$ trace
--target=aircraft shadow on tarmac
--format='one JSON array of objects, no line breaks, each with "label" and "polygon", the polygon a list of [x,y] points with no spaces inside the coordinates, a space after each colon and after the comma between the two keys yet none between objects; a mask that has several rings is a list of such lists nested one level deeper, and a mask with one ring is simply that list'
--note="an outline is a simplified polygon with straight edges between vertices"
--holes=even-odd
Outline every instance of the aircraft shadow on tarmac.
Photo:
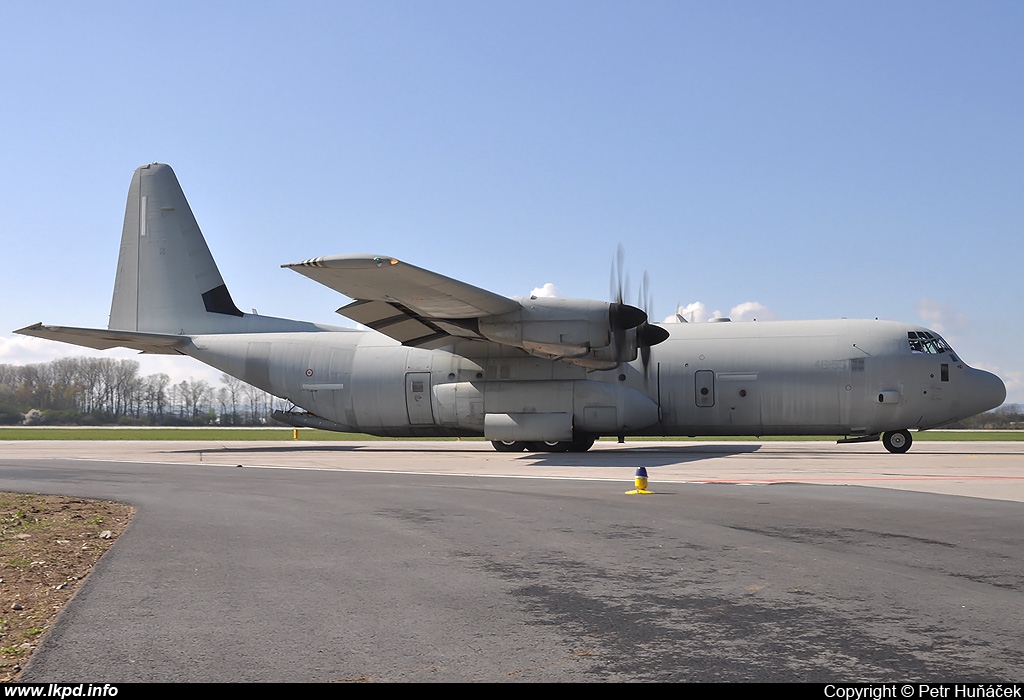
[{"label": "aircraft shadow on tarmac", "polygon": [[199,448],[177,449],[172,448],[165,451],[181,454],[201,454],[224,453],[253,454],[293,454],[331,452],[354,452],[368,449],[364,446],[357,445],[325,444],[313,446],[309,445],[298,445],[292,446],[272,445],[258,446],[254,445],[236,446],[229,446],[221,445],[215,448]]},{"label": "aircraft shadow on tarmac", "polygon": [[761,446],[756,444],[716,445],[701,444],[697,445],[644,447],[612,449],[607,450],[595,449],[582,453],[530,452],[518,455],[518,460],[527,462],[536,466],[577,466],[621,468],[625,462],[637,466],[652,467],[667,466],[741,454],[750,454],[759,450]]},{"label": "aircraft shadow on tarmac", "polygon": [[[608,467],[621,468],[624,462],[649,467],[665,466],[729,456],[754,453],[762,447],[757,444],[694,444],[690,445],[678,445],[625,447],[616,449],[593,449],[585,453],[553,452],[529,452],[505,455],[519,462],[524,462],[534,466],[563,466]],[[364,444],[273,445],[222,446],[215,449],[192,448],[173,451],[183,454],[300,454],[378,452],[441,454],[467,454],[463,447],[433,447],[423,450],[397,443],[380,442],[369,445]],[[482,449],[486,444],[486,453],[493,458],[502,454],[491,451],[488,444],[481,443]]]}]

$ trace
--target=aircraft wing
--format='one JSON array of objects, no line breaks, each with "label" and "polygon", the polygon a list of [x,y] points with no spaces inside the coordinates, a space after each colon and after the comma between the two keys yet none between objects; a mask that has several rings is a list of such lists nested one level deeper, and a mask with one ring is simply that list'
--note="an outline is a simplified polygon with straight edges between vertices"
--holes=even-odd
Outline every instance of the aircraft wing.
[{"label": "aircraft wing", "polygon": [[336,311],[344,316],[395,339],[406,345],[429,348],[442,346],[460,338],[485,340],[476,328],[476,319],[517,311],[522,307],[517,301],[387,256],[359,255],[341,255],[316,258],[301,262],[282,265],[356,300]]},{"label": "aircraft wing", "polygon": [[158,354],[186,354],[179,349],[190,342],[190,338],[182,336],[136,332],[48,325],[37,323],[13,332],[20,334],[102,350],[118,347],[124,347],[145,353]]}]

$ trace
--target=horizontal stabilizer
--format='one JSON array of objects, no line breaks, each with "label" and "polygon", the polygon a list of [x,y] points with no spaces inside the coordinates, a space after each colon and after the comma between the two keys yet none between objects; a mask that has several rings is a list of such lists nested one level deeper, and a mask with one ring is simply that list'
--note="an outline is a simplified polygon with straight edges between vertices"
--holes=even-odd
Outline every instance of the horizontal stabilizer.
[{"label": "horizontal stabilizer", "polygon": [[153,354],[186,354],[180,349],[190,343],[190,338],[176,335],[137,332],[47,325],[38,323],[15,331],[18,334],[63,342],[95,349],[104,350],[116,347],[123,347]]}]

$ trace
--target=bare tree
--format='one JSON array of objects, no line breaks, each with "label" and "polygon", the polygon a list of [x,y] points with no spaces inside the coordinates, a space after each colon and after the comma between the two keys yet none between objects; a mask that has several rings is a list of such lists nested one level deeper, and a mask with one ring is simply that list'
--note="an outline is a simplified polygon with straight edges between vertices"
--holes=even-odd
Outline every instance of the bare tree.
[{"label": "bare tree", "polygon": [[238,404],[245,386],[247,386],[243,381],[224,372],[221,376],[221,380],[227,393],[227,412],[222,407],[221,420],[222,424],[228,424],[235,425],[240,422],[238,414]]}]

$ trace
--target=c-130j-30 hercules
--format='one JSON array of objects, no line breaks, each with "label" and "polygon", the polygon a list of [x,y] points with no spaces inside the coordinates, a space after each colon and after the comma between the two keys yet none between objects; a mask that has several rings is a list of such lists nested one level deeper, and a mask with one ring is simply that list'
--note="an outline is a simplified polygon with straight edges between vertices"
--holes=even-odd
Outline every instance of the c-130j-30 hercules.
[{"label": "c-130j-30 hercules", "polygon": [[622,303],[553,298],[508,298],[383,255],[329,256],[283,265],[354,299],[337,312],[373,330],[366,331],[243,313],[234,304],[171,167],[152,163],[136,170],[129,190],[108,330],[34,324],[16,332],[98,349],[121,346],[149,353],[186,354],[305,409],[276,414],[288,424],[388,436],[483,436],[499,450],[586,451],[601,436],[845,435],[841,442],[880,440],[890,452],[903,453],[911,446],[910,428],[930,429],[1001,405],[1006,389],[998,376],[967,366],[938,334],[919,326],[876,320],[771,321],[653,324],[642,309]]}]

